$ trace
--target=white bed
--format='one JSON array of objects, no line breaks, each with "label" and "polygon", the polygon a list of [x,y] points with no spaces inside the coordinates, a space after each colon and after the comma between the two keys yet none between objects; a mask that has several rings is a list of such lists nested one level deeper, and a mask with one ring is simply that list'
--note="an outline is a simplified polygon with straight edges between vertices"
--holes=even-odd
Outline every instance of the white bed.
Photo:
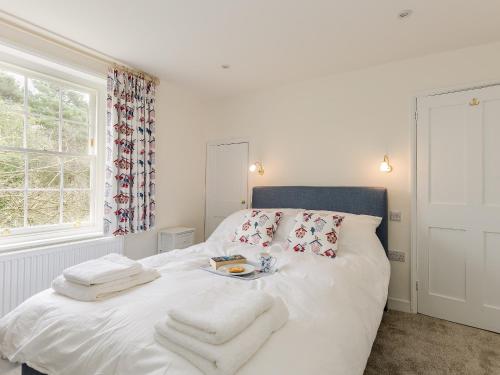
[{"label": "white bed", "polygon": [[279,273],[252,281],[242,281],[215,275],[198,268],[211,256],[240,253],[250,259],[255,258],[261,248],[252,245],[232,243],[228,239],[246,211],[237,212],[226,219],[207,242],[184,249],[147,258],[141,261],[145,265],[156,267],[163,275],[159,279],[101,302],[80,302],[58,295],[49,289],[34,296],[0,320],[0,354],[11,361],[27,364],[38,371],[52,375],[136,375],[140,374],[163,375],[197,375],[202,373],[190,363],[155,342],[153,325],[165,315],[167,309],[192,291],[224,284],[238,284],[245,288],[262,289],[273,295],[282,297],[288,306],[290,317],[286,325],[272,336],[256,354],[239,370],[238,375],[275,374],[326,374],[353,375],[362,374],[380,323],[386,301],[390,270],[389,263],[375,231],[378,221],[370,216],[347,215],[340,234],[338,256],[334,259],[314,255],[284,251],[283,247],[297,210],[285,210],[285,216],[277,231],[271,250],[278,259]]}]

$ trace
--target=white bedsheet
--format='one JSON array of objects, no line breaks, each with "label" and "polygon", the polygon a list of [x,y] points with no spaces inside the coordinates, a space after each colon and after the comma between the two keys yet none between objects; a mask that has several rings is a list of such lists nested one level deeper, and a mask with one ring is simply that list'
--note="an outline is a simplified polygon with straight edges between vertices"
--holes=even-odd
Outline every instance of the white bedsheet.
[{"label": "white bedsheet", "polygon": [[54,375],[135,375],[139,374],[164,375],[200,375],[200,370],[154,341],[154,324],[165,317],[167,310],[192,290],[208,285],[236,284],[251,289],[260,289],[283,299],[291,312],[288,323],[272,336],[256,354],[238,371],[238,375],[275,374],[355,375],[363,373],[379,325],[386,300],[390,269],[381,244],[374,235],[350,236],[340,240],[341,251],[335,260],[315,255],[286,252],[275,246],[271,249],[278,258],[280,271],[274,275],[251,281],[244,281],[218,276],[198,269],[210,256],[239,253],[252,259],[262,249],[251,245],[223,242],[216,237],[206,243],[141,260],[144,265],[155,267],[162,273],[162,277],[146,285],[127,291],[107,300],[96,302],[75,301],[47,290],[35,295],[0,320],[0,354],[12,361],[26,363],[39,371]]}]

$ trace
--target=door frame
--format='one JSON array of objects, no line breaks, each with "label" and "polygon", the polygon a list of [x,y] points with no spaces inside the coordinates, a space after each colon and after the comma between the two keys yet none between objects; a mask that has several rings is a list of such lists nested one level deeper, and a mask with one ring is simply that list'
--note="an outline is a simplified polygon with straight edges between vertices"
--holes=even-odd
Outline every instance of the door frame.
[{"label": "door frame", "polygon": [[[250,139],[245,137],[236,137],[234,138],[225,138],[212,140],[205,143],[205,162],[204,160],[205,168],[205,173],[203,195],[203,238],[205,241],[206,227],[206,214],[207,216],[206,207],[206,200],[207,178],[207,171],[208,151],[208,147],[211,146],[228,145],[235,144],[248,143],[248,158],[250,161],[251,151],[251,146]],[[250,203],[248,198],[249,194],[249,182],[247,176],[247,204]]]},{"label": "door frame", "polygon": [[418,276],[418,259],[417,236],[417,142],[417,134],[418,112],[417,102],[424,97],[441,95],[484,88],[494,86],[500,86],[500,78],[492,80],[466,84],[461,84],[445,88],[424,90],[414,93],[410,100],[410,166],[411,170],[410,177],[411,202],[410,253],[410,310],[413,314],[418,312],[418,294],[417,290]]}]

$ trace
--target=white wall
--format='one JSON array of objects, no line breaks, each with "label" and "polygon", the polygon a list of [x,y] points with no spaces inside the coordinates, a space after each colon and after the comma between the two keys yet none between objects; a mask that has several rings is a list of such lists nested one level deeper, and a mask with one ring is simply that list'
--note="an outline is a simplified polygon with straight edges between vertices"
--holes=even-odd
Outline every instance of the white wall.
[{"label": "white wall", "polygon": [[[392,263],[392,276],[390,286],[391,305],[401,309],[409,309],[410,289],[410,109],[411,98],[419,91],[471,83],[500,78],[500,44],[492,44],[387,64],[349,73],[325,77],[213,102],[211,110],[212,125],[207,131],[207,139],[246,137],[251,139],[251,159],[262,160],[266,170],[265,176],[261,177],[252,175],[250,182],[254,185],[352,185],[387,186],[389,193],[389,209],[402,211],[401,223],[390,222],[390,248],[405,251],[406,263]],[[389,174],[380,173],[377,168],[385,152],[389,154],[394,171]]]}]

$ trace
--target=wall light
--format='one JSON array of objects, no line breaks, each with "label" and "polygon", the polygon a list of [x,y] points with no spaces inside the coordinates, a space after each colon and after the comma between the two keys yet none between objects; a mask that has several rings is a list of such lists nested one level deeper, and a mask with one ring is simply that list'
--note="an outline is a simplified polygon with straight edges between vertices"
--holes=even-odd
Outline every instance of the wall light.
[{"label": "wall light", "polygon": [[262,164],[262,163],[257,161],[257,162],[253,163],[255,164],[250,165],[249,170],[250,172],[254,172],[257,171],[260,176],[264,175],[264,168]]},{"label": "wall light", "polygon": [[384,159],[383,160],[380,164],[379,170],[382,172],[386,173],[390,173],[392,170],[393,169],[389,162],[389,157],[386,155],[384,155]]}]

